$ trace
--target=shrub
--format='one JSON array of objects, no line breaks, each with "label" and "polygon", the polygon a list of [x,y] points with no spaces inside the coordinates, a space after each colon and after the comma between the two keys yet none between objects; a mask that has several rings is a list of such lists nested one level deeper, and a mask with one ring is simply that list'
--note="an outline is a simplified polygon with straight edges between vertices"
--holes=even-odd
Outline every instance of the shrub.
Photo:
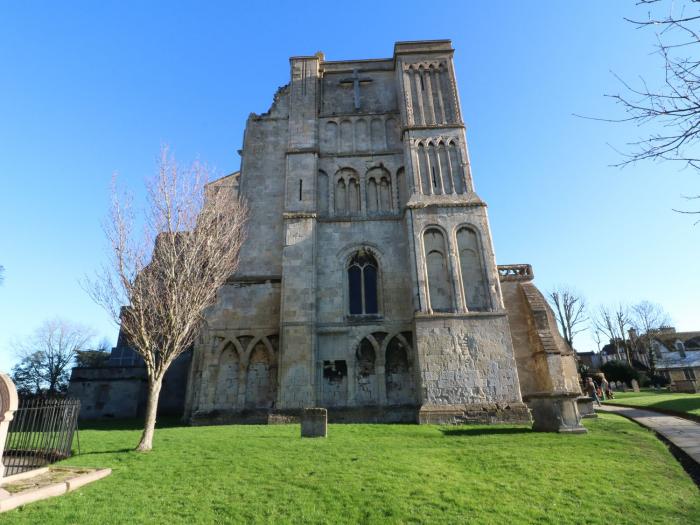
[{"label": "shrub", "polygon": [[632,379],[639,380],[639,372],[626,363],[619,361],[609,361],[601,366],[601,370],[609,381],[621,381],[630,386]]}]

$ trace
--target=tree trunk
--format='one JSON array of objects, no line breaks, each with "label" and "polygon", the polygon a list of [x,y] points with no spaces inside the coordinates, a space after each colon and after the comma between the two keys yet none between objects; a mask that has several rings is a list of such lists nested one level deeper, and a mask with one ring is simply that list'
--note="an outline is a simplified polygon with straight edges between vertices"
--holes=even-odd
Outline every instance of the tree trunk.
[{"label": "tree trunk", "polygon": [[149,378],[149,388],[146,412],[145,417],[144,429],[139,443],[136,449],[138,451],[150,451],[152,447],[159,397],[162,385],[163,376]]}]

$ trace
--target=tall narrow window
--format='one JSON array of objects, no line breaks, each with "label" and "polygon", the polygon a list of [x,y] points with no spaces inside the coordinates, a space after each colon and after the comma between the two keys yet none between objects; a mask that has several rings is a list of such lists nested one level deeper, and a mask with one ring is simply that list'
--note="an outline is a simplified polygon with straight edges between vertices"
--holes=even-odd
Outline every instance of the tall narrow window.
[{"label": "tall narrow window", "polygon": [[432,193],[431,175],[428,173],[427,156],[424,144],[420,143],[417,148],[418,166],[421,182],[422,194],[427,195],[431,195]]},{"label": "tall narrow window", "polygon": [[448,146],[448,160],[453,183],[456,193],[465,193],[466,189],[464,186],[464,178],[457,148],[457,144],[453,141],[451,141]]},{"label": "tall narrow window", "polygon": [[345,182],[342,178],[338,180],[336,185],[335,198],[335,213],[341,215],[346,213],[346,186]]},{"label": "tall narrow window", "polygon": [[349,213],[353,214],[357,214],[360,210],[360,188],[359,181],[355,178],[350,178],[348,186],[348,209]]},{"label": "tall narrow window", "polygon": [[391,177],[389,172],[383,167],[376,167],[367,171],[366,180],[367,211],[370,213],[380,212],[385,213],[391,212],[393,208],[392,199]]},{"label": "tall narrow window", "polygon": [[435,228],[429,228],[424,235],[424,247],[426,260],[428,288],[431,309],[436,312],[445,312],[452,311],[453,305],[451,283],[448,272],[447,258],[447,254],[444,236],[440,230]]},{"label": "tall narrow window", "polygon": [[316,190],[317,192],[317,205],[319,213],[324,216],[328,215],[329,207],[329,196],[328,177],[326,173],[322,171],[319,171]]},{"label": "tall narrow window", "polygon": [[351,315],[376,315],[378,312],[378,301],[377,274],[378,266],[376,260],[371,254],[364,250],[359,250],[352,258],[348,267],[349,305],[349,311]]},{"label": "tall narrow window", "polygon": [[488,293],[488,289],[481,260],[481,253],[476,232],[469,228],[461,228],[457,234],[457,242],[459,253],[461,274],[466,306],[469,311],[485,311],[489,309],[490,299]]},{"label": "tall narrow window", "polygon": [[367,200],[367,212],[372,213],[377,212],[379,208],[378,201],[378,197],[377,184],[375,179],[372,177],[368,179],[366,184]]}]

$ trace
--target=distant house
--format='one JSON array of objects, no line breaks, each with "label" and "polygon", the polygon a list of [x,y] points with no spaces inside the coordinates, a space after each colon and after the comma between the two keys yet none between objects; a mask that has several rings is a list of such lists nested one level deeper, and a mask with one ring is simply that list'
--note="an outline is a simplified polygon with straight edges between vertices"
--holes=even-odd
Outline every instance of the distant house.
[{"label": "distant house", "polygon": [[578,359],[581,364],[586,366],[591,371],[595,371],[599,370],[603,362],[601,357],[601,353],[591,351],[585,352],[578,351],[576,355]]},{"label": "distant house", "polygon": [[700,332],[676,332],[674,328],[670,327],[658,331],[652,340],[651,346],[657,358],[656,370],[670,381],[671,390],[681,392],[698,392],[700,388]]},{"label": "distant house", "polygon": [[620,361],[627,362],[627,355],[625,349],[625,343],[630,349],[629,356],[633,367],[640,370],[648,370],[649,366],[649,360],[645,350],[640,344],[637,344],[638,340],[634,331],[630,330],[630,339],[624,342],[620,339],[615,339],[603,347],[600,352],[601,364],[611,361]]},{"label": "distant house", "polygon": [[[650,347],[655,357],[655,368],[658,374],[663,375],[670,383],[671,390],[681,392],[698,392],[700,388],[700,332],[678,332],[672,327],[662,327],[652,333]],[[611,361],[627,361],[625,346],[629,349],[629,355],[633,366],[638,370],[649,371],[650,367],[649,355],[646,350],[646,344],[642,344],[643,339],[631,328],[628,340],[615,339],[603,347],[600,353],[601,364]]]}]

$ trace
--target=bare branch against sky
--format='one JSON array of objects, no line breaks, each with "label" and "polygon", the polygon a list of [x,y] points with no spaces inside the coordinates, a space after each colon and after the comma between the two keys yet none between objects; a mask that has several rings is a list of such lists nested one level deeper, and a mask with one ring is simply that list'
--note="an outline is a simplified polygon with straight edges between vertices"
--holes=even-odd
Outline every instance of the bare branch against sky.
[{"label": "bare branch against sky", "polygon": [[114,320],[121,323],[121,328],[129,343],[144,359],[149,382],[149,393],[144,431],[138,449],[151,450],[159,395],[164,374],[175,359],[190,348],[203,323],[203,311],[215,302],[217,291],[237,269],[239,251],[245,238],[246,206],[228,186],[207,185],[209,170],[197,161],[187,169],[180,168],[165,146],[161,152],[157,176],[147,182],[148,199],[141,234],[136,227],[136,217],[129,198],[113,187],[113,207],[104,228],[109,244],[110,262],[86,287],[94,300],[108,311]]}]

